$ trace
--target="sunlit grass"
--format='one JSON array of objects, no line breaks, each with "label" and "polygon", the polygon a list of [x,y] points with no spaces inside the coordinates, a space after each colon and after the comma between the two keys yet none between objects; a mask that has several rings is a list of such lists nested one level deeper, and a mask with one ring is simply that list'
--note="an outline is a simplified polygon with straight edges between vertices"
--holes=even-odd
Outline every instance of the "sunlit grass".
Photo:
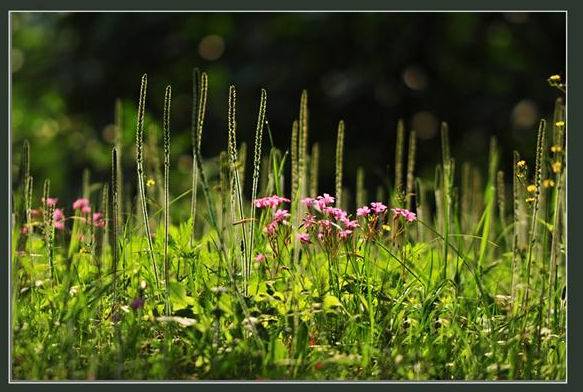
[{"label": "sunlit grass", "polygon": [[[112,154],[112,175],[108,184],[91,184],[87,174],[82,196],[73,209],[58,202],[47,178],[36,181],[44,184],[43,200],[33,200],[30,161],[43,159],[30,153],[28,141],[23,147],[19,187],[14,190],[14,226],[12,231],[13,377],[18,379],[308,379],[437,380],[565,380],[565,173],[564,137],[566,128],[563,101],[557,100],[550,132],[543,119],[540,124],[535,163],[524,162],[515,152],[512,173],[500,171],[497,141],[491,141],[485,187],[481,185],[481,172],[471,162],[457,163],[449,145],[447,123],[442,125],[442,160],[436,167],[436,179],[416,178],[416,137],[411,130],[405,162],[406,127],[398,123],[393,189],[381,189],[376,200],[366,196],[364,171],[358,170],[356,189],[357,209],[347,207],[343,181],[343,162],[350,159],[351,127],[340,120],[337,131],[335,195],[318,189],[319,144],[309,141],[307,92],[302,92],[297,120],[293,122],[290,152],[274,147],[268,121],[267,92],[261,91],[252,162],[252,188],[244,190],[245,147],[237,139],[235,86],[229,89],[227,130],[204,130],[204,135],[227,131],[229,145],[218,160],[203,161],[201,150],[207,95],[207,75],[194,71],[193,88],[192,147],[193,157],[192,190],[171,197],[170,178],[171,89],[166,90],[163,124],[163,177],[151,181],[162,186],[162,195],[148,192],[147,169],[154,162],[143,142],[147,78],[142,79],[136,125],[136,158],[138,193],[132,194],[121,180],[120,152],[129,150],[118,134]],[[192,198],[185,222],[168,218],[183,198]],[[265,152],[264,127],[271,143]],[[200,208],[197,189],[201,188],[204,208]],[[505,180],[512,184],[512,195],[507,195]],[[121,118],[119,103],[115,115]]]}]

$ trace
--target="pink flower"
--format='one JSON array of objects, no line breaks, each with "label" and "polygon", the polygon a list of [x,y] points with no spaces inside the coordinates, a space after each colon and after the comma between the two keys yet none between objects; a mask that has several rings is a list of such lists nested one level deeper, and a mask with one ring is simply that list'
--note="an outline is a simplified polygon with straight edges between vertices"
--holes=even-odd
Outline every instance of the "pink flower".
[{"label": "pink flower", "polygon": [[106,223],[104,219],[103,214],[100,212],[96,212],[94,213],[93,214],[93,222],[95,226],[96,227],[101,228],[105,227]]},{"label": "pink flower", "polygon": [[335,199],[335,198],[326,193],[325,192],[323,196],[318,196],[313,206],[319,208],[317,209],[322,210],[328,206],[334,203]]},{"label": "pink flower", "polygon": [[55,207],[58,201],[58,198],[54,198],[48,197],[46,199],[42,199],[43,203],[44,204],[48,207]]},{"label": "pink flower", "polygon": [[362,207],[357,209],[357,216],[360,217],[368,216],[369,215],[371,211],[369,207],[368,206],[364,206]]},{"label": "pink flower", "polygon": [[306,233],[298,233],[297,236],[298,240],[303,244],[309,244],[311,243],[309,235]]},{"label": "pink flower", "polygon": [[55,228],[59,230],[63,230],[65,226],[64,227],[64,223],[65,217],[62,209],[58,208],[54,210],[53,215],[53,224]]},{"label": "pink flower", "polygon": [[275,208],[284,202],[290,202],[290,200],[286,198],[275,195],[271,196],[270,196],[258,199],[255,200],[255,204],[256,208],[267,208],[265,207]]},{"label": "pink flower", "polygon": [[31,217],[34,218],[38,218],[42,215],[40,210],[36,209],[31,209],[30,212]]},{"label": "pink flower", "polygon": [[372,209],[375,214],[380,214],[386,211],[387,208],[383,203],[379,202],[372,202],[371,205]]},{"label": "pink flower", "polygon": [[352,234],[352,230],[341,230],[338,234],[341,239],[346,239]]},{"label": "pink flower", "polygon": [[333,207],[324,207],[323,212],[334,217],[337,220],[342,220],[346,218],[348,214],[347,213],[347,212],[339,208]]},{"label": "pink flower", "polygon": [[323,232],[321,231],[319,231],[317,235],[318,240],[322,241],[323,240],[325,236]]},{"label": "pink flower", "polygon": [[314,215],[308,214],[303,218],[303,223],[305,227],[305,228],[309,228],[316,224],[316,219]]},{"label": "pink flower", "polygon": [[301,200],[302,205],[303,203],[306,207],[310,207],[314,204],[315,200],[316,199],[309,197],[307,197]]},{"label": "pink flower", "polygon": [[20,230],[20,233],[23,235],[28,235],[30,230],[28,226],[22,226]]},{"label": "pink flower", "polygon": [[279,222],[277,223],[284,222],[285,222],[286,219],[290,217],[288,210],[282,209],[278,209],[275,213],[274,217],[274,221]]},{"label": "pink flower", "polygon": [[255,260],[256,262],[261,263],[265,262],[266,258],[264,254],[260,253],[256,255]]},{"label": "pink flower", "polygon": [[326,205],[332,204],[335,202],[335,198],[326,193],[324,193],[323,196],[319,196],[318,199],[323,200],[324,203],[326,203]]},{"label": "pink flower", "polygon": [[[73,204],[73,209],[78,210],[82,210],[82,212],[87,213],[90,211],[90,201],[86,198],[78,198]],[[89,208],[89,211],[87,211],[87,208]]]},{"label": "pink flower", "polygon": [[278,226],[278,222],[274,220],[265,227],[264,231],[270,236],[274,235],[276,233]]},{"label": "pink flower", "polygon": [[327,220],[323,220],[319,221],[320,226],[326,229],[329,229],[331,226],[331,221]]},{"label": "pink flower", "polygon": [[395,216],[399,216],[399,215],[405,218],[408,222],[412,222],[416,220],[416,214],[406,209],[400,208],[393,208],[392,211],[395,215]]},{"label": "pink flower", "polygon": [[353,230],[357,228],[359,226],[357,221],[354,220],[352,221],[348,219],[344,219],[342,223],[344,224],[344,228],[349,230]]}]

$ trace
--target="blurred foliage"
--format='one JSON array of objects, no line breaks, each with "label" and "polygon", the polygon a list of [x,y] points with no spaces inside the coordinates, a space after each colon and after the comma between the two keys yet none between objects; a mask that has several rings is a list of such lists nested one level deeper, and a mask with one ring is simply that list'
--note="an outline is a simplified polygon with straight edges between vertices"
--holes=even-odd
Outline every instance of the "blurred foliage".
[{"label": "blurred foliage", "polygon": [[386,165],[393,161],[396,122],[401,117],[420,134],[418,172],[428,175],[439,156],[437,128],[441,120],[450,124],[453,155],[461,161],[472,159],[485,168],[489,135],[497,135],[503,150],[503,162],[511,162],[511,150],[531,151],[539,117],[550,114],[557,93],[547,86],[547,76],[565,72],[565,14],[559,13],[128,13],[12,13],[12,125],[13,161],[16,168],[22,141],[27,138],[32,144],[31,171],[38,189],[43,178],[51,177],[54,193],[67,201],[79,194],[82,168],[89,167],[95,180],[108,179],[115,98],[123,99],[126,180],[135,178],[133,162],[134,117],[140,76],[148,72],[150,82],[147,108],[151,123],[161,121],[164,85],[173,84],[172,143],[172,188],[175,195],[190,187],[190,144],[191,68],[197,65],[209,73],[209,109],[202,154],[211,158],[226,146],[227,85],[234,83],[238,89],[239,141],[252,141],[261,86],[268,90],[268,116],[277,146],[288,146],[293,118],[297,116],[301,88],[309,89],[311,140],[322,142],[321,189],[332,191],[336,125],[339,119],[347,121],[346,185],[353,187],[357,165],[367,170],[367,186],[372,189],[385,181]]}]

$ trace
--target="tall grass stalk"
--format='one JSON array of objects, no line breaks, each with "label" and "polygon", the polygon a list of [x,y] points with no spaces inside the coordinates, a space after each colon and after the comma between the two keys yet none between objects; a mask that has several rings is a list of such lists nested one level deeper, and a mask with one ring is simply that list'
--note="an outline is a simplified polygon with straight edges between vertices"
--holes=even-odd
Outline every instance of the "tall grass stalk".
[{"label": "tall grass stalk", "polygon": [[[116,99],[115,108],[114,145],[116,149],[118,158],[117,161],[117,171],[118,191],[118,196],[119,200],[124,200],[124,180],[122,164],[123,158],[123,107],[121,99]],[[118,215],[118,222],[121,222],[123,215],[123,203],[118,203],[118,209],[113,211]]]},{"label": "tall grass stalk", "polygon": [[51,279],[55,280],[54,251],[55,231],[53,214],[55,209],[53,205],[49,205],[47,201],[50,196],[50,179],[45,179],[43,187],[43,201],[44,205],[43,224],[43,230],[46,252],[50,270]]},{"label": "tall grass stalk", "polygon": [[501,225],[501,234],[506,246],[510,245],[509,232],[507,229],[506,212],[506,193],[505,178],[504,171],[499,170],[497,174],[497,198],[498,206],[499,218]]},{"label": "tall grass stalk", "polygon": [[441,128],[442,162],[443,174],[441,183],[442,191],[441,190],[443,201],[442,200],[443,214],[442,222],[443,226],[443,236],[444,238],[442,255],[443,263],[442,280],[447,278],[448,253],[449,247],[449,239],[451,220],[452,198],[452,194],[454,170],[454,163],[450,153],[449,134],[449,129],[448,124],[442,121]]},{"label": "tall grass stalk", "polygon": [[[108,183],[104,183],[102,190],[102,196],[100,205],[101,207],[101,211],[103,215],[103,219],[106,223],[102,230],[97,233],[96,242],[96,262],[98,270],[98,275],[101,276],[103,268],[103,264],[109,243],[109,218],[110,214],[109,209],[109,187]],[[115,214],[115,211],[112,213]]]},{"label": "tall grass stalk", "polygon": [[343,120],[340,120],[338,125],[337,134],[336,152],[335,171],[335,178],[336,206],[341,208],[342,204],[342,190],[343,168],[344,145],[345,133],[345,124]]},{"label": "tall grass stalk", "polygon": [[231,85],[229,90],[228,111],[228,150],[233,188],[231,191],[232,211],[235,215],[238,210],[239,215],[241,232],[240,242],[241,258],[241,269],[243,277],[243,281],[244,295],[247,296],[248,288],[248,264],[247,260],[248,256],[247,250],[249,247],[244,222],[244,216],[243,197],[239,175],[238,167],[238,158],[236,136],[237,123],[236,122],[236,91],[235,87]]},{"label": "tall grass stalk", "polygon": [[355,205],[357,209],[363,206],[367,203],[366,191],[365,186],[365,173],[364,168],[359,166],[357,169],[356,180],[356,201]]},{"label": "tall grass stalk", "polygon": [[193,158],[192,171],[192,187],[191,210],[192,231],[191,244],[194,239],[196,227],[197,203],[198,179],[200,169],[196,156],[200,154],[202,138],[204,119],[206,111],[206,107],[208,88],[208,78],[205,72],[201,73],[198,68],[193,69],[192,104],[191,131],[192,153]]},{"label": "tall grass stalk", "polygon": [[136,159],[137,175],[138,189],[144,227],[148,245],[148,253],[152,266],[154,274],[157,289],[159,286],[159,281],[150,228],[149,221],[147,203],[144,180],[143,134],[145,110],[145,104],[147,85],[147,75],[143,74],[141,81],[137,116],[136,137]]},{"label": "tall grass stalk", "polygon": [[492,137],[490,145],[488,180],[484,199],[486,204],[482,223],[478,262],[478,273],[481,274],[483,264],[487,255],[487,250],[496,204],[496,179],[498,163],[498,150],[496,138]]},{"label": "tall grass stalk", "polygon": [[28,140],[24,140],[22,147],[20,168],[19,173],[19,181],[21,194],[20,203],[20,209],[16,211],[18,211],[18,219],[16,223],[20,227],[27,225],[29,223],[27,218],[28,212],[26,200],[27,200],[28,188],[28,179],[30,176],[30,145]]},{"label": "tall grass stalk", "polygon": [[313,143],[310,158],[310,186],[309,195],[314,198],[318,193],[318,176],[319,166],[320,152],[319,143]]},{"label": "tall grass stalk", "polygon": [[407,170],[406,201],[406,207],[408,210],[412,210],[415,187],[415,179],[414,174],[416,158],[416,133],[413,129],[409,135],[408,158]]},{"label": "tall grass stalk", "polygon": [[[119,263],[119,254],[118,250],[119,246],[118,242],[119,228],[120,221],[119,220],[120,216],[115,212],[112,216],[111,238],[112,250],[112,262],[111,269],[114,304],[116,303],[117,295],[117,271]],[[112,200],[112,211],[119,211],[119,190],[120,182],[118,177],[119,173],[119,158],[117,154],[117,149],[115,146],[112,150],[111,176]]]},{"label": "tall grass stalk", "polygon": [[171,310],[171,306],[169,300],[170,266],[168,251],[169,241],[170,212],[169,189],[170,161],[170,119],[172,92],[171,86],[167,86],[165,91],[164,106],[163,133],[164,161],[164,272],[166,299],[166,314],[170,316]]},{"label": "tall grass stalk", "polygon": [[299,116],[298,149],[298,184],[300,193],[299,195],[299,199],[306,197],[307,187],[307,164],[308,156],[307,158],[308,144],[308,94],[306,90],[303,90],[301,94]]},{"label": "tall grass stalk", "polygon": [[266,89],[261,89],[261,93],[258,114],[254,145],[254,152],[251,199],[251,205],[250,207],[251,215],[249,235],[250,239],[249,254],[247,258],[246,271],[245,270],[246,276],[250,276],[251,268],[251,258],[252,260],[255,244],[255,224],[256,212],[255,201],[257,195],[261,165],[262,144],[263,136],[263,128],[265,123],[267,96]]},{"label": "tall grass stalk", "polygon": [[[419,178],[415,179],[415,194],[416,208],[417,216],[419,220],[426,223],[426,225],[431,226],[431,216],[430,209],[428,204],[427,195],[427,190],[424,181]],[[418,235],[418,241],[428,241],[427,231],[423,225],[417,225]]]},{"label": "tall grass stalk", "polygon": [[397,124],[397,131],[395,147],[395,179],[392,200],[393,205],[401,207],[402,201],[402,194],[404,190],[403,185],[403,165],[404,155],[405,133],[405,129],[404,122],[401,118]]},{"label": "tall grass stalk", "polygon": [[566,129],[565,107],[560,97],[555,104],[555,112],[553,118],[553,146],[551,147],[552,155],[552,165],[554,173],[554,181],[555,185],[552,196],[552,227],[550,257],[549,297],[553,303],[549,306],[547,319],[552,312],[554,319],[554,326],[558,327],[558,318],[559,296],[557,292],[558,286],[558,272],[561,250],[561,243],[565,240],[562,237],[560,227],[563,223],[565,219],[564,214],[564,184],[565,174],[563,169],[565,144],[564,140]]},{"label": "tall grass stalk", "polygon": [[544,149],[544,145],[546,125],[546,121],[544,119],[540,121],[537,137],[537,145],[535,165],[534,180],[535,189],[533,205],[531,210],[530,235],[527,254],[526,265],[526,278],[525,293],[522,305],[523,311],[526,311],[529,299],[529,288],[531,277],[531,267],[534,249],[537,239],[537,224],[540,196],[541,192],[542,170]]},{"label": "tall grass stalk", "polygon": [[20,170],[20,190],[21,194],[19,202],[20,204],[20,208],[18,208],[18,219],[16,222],[20,230],[26,229],[26,231],[21,233],[18,240],[17,251],[22,252],[26,251],[30,230],[32,229],[30,212],[32,207],[32,178],[30,175],[30,145],[27,139],[23,143]]},{"label": "tall grass stalk", "polygon": [[298,161],[299,149],[298,145],[299,131],[299,123],[295,119],[292,125],[291,142],[290,150],[291,152],[291,195],[292,199],[296,198],[299,185],[299,174]]}]

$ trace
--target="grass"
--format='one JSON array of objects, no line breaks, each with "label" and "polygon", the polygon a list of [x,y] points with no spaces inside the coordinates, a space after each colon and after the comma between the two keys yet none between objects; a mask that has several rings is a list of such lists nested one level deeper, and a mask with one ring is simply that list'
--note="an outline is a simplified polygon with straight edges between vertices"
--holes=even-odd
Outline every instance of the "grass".
[{"label": "grass", "polygon": [[[231,85],[228,107],[228,147],[219,161],[203,161],[201,149],[206,107],[207,75],[196,70],[194,74],[192,132],[193,171],[192,190],[172,197],[170,185],[171,88],[166,89],[163,124],[164,147],[162,196],[147,192],[145,171],[157,160],[143,144],[147,77],[142,77],[136,131],[137,193],[123,187],[120,152],[130,150],[117,137],[112,153],[112,175],[108,184],[91,184],[87,175],[83,193],[93,203],[88,213],[45,201],[52,196],[49,179],[44,179],[43,203],[32,198],[32,177],[29,166],[34,144],[24,143],[15,201],[12,254],[12,372],[14,379],[143,379],[478,380],[564,380],[566,376],[565,221],[565,117],[563,100],[557,100],[551,133],[541,120],[533,177],[529,176],[527,163],[514,154],[511,195],[507,195],[495,139],[491,144],[486,186],[482,188],[480,169],[465,161],[457,177],[446,123],[442,127],[442,162],[436,166],[436,181],[416,177],[416,135],[410,131],[405,180],[403,176],[406,124],[398,123],[394,189],[377,188],[378,201],[391,206],[357,217],[352,210],[344,217],[342,196],[342,165],[351,154],[344,144],[344,121],[338,123],[336,153],[336,200],[323,209],[315,207],[320,199],[299,201],[304,195],[315,199],[318,188],[319,143],[309,145],[307,92],[301,94],[299,114],[292,128],[291,154],[274,147],[267,117],[267,92],[261,91],[252,165],[252,190],[243,190],[246,147],[236,139],[236,94]],[[290,202],[279,198],[277,210],[256,205],[256,199],[283,194],[286,185],[291,183]],[[368,204],[364,172],[359,169],[356,190],[358,207]],[[187,221],[169,220],[174,208],[189,208]],[[418,213],[411,221],[395,212],[390,207],[405,207]],[[65,212],[64,228],[59,228],[56,209]],[[106,226],[98,224],[95,205],[105,218]],[[207,209],[197,206],[200,187]],[[140,202],[135,212],[123,207],[136,201]],[[271,146],[263,146],[264,128]],[[120,118],[121,106],[116,104],[116,118]]]}]

